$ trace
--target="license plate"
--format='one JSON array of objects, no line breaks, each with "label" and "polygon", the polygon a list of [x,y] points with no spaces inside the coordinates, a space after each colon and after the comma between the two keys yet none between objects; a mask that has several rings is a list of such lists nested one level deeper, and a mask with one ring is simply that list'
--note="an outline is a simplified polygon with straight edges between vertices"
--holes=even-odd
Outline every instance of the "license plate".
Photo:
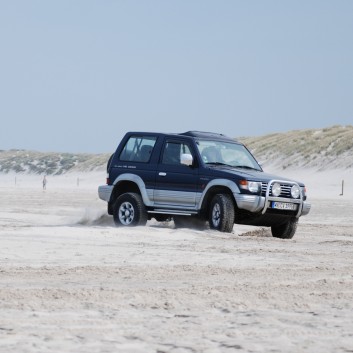
[{"label": "license plate", "polygon": [[275,209],[288,210],[297,210],[297,205],[293,203],[276,202],[272,202],[272,203],[271,207]]}]

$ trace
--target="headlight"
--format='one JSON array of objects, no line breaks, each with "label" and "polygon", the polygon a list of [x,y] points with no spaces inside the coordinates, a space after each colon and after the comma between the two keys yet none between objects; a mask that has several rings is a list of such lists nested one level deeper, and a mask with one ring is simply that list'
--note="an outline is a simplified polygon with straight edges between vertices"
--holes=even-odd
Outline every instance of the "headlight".
[{"label": "headlight", "polygon": [[250,181],[248,183],[248,190],[253,193],[255,193],[259,192],[260,187],[258,182],[254,182]]},{"label": "headlight", "polygon": [[282,189],[281,191],[281,185],[278,183],[274,183],[272,186],[272,195],[276,197],[278,197],[281,193]]},{"label": "headlight", "polygon": [[240,180],[239,183],[239,187],[242,189],[250,191],[252,193],[259,193],[261,189],[261,182],[250,181],[244,180]]},{"label": "headlight", "polygon": [[292,198],[296,199],[300,197],[300,192],[301,192],[300,188],[296,185],[293,185],[291,188],[291,194]]}]

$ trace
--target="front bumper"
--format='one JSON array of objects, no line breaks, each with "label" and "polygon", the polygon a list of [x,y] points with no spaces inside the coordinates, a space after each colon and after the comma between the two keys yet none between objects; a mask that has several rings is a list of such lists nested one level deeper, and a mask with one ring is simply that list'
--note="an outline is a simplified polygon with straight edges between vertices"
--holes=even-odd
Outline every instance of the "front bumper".
[{"label": "front bumper", "polygon": [[296,216],[297,217],[306,215],[310,212],[311,206],[309,202],[298,200],[278,198],[272,198],[266,202],[266,197],[256,195],[234,194],[234,195],[238,208],[254,213],[265,213],[267,209],[269,209],[270,202],[273,201],[290,203],[294,203],[298,204],[298,210]]},{"label": "front bumper", "polygon": [[239,209],[243,209],[249,211],[253,213],[257,213],[261,211],[264,207],[265,203],[265,197],[257,196],[258,195],[238,194],[234,194],[234,195],[237,205]]},{"label": "front bumper", "polygon": [[[297,210],[295,216],[298,217],[309,214],[311,208],[311,204],[303,199],[303,195],[298,199],[279,197],[270,196],[270,192],[272,184],[276,182],[285,183],[289,182],[279,180],[271,180],[268,184],[266,190],[266,196],[245,194],[240,194],[234,193],[234,197],[236,201],[238,208],[254,213],[260,213],[265,214],[268,209],[272,209],[270,207],[272,201],[278,202],[289,203],[293,203],[298,205]],[[290,182],[293,186],[295,184],[299,186],[296,182]]]}]

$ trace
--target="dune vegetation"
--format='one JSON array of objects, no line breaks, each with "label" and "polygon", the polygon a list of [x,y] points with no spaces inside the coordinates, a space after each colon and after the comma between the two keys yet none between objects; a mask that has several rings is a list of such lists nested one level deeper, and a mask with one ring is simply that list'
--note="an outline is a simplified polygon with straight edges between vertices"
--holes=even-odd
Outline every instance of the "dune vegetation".
[{"label": "dune vegetation", "polygon": [[[353,168],[353,126],[337,126],[319,129],[296,130],[283,133],[276,133],[253,137],[240,137],[235,139],[246,145],[265,168],[269,166],[279,169],[308,168],[319,171],[337,169],[348,169]],[[7,173],[11,172],[20,173],[26,173],[56,175],[64,174],[70,171],[85,171],[104,170],[111,153],[99,154],[48,153],[22,150],[0,150],[0,173]]]},{"label": "dune vegetation", "polygon": [[80,170],[89,171],[97,169],[101,169],[107,158],[106,155],[78,154],[66,153],[60,153],[50,152],[50,153],[22,150],[10,150],[6,151],[0,151],[0,172],[5,173],[13,172],[18,173],[44,174],[51,175],[60,175],[72,170]]},{"label": "dune vegetation", "polygon": [[238,140],[244,143],[261,163],[264,166],[273,166],[279,169],[296,168],[308,168],[320,171],[334,169],[346,169],[353,168],[353,126],[337,126],[321,129],[296,130],[283,133],[278,133],[255,137],[238,138]]}]

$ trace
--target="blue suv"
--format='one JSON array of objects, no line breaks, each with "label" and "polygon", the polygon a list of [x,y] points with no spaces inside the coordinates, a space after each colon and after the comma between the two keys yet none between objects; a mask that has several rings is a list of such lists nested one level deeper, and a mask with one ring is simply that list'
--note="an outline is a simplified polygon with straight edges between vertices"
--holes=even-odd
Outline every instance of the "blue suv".
[{"label": "blue suv", "polygon": [[272,235],[279,238],[292,238],[295,233],[299,217],[308,214],[311,206],[306,200],[305,187],[303,183],[265,173],[252,154],[243,144],[221,134],[192,131],[184,133],[169,134],[146,132],[128,132],[123,138],[116,151],[108,161],[106,185],[99,186],[98,192],[101,199],[107,202],[108,214],[112,215],[117,226],[130,226],[145,225],[148,219],[154,218],[158,221],[174,220],[176,227],[190,226],[206,227],[208,222],[210,228],[224,232],[232,232],[234,223],[249,225],[271,227]]}]

